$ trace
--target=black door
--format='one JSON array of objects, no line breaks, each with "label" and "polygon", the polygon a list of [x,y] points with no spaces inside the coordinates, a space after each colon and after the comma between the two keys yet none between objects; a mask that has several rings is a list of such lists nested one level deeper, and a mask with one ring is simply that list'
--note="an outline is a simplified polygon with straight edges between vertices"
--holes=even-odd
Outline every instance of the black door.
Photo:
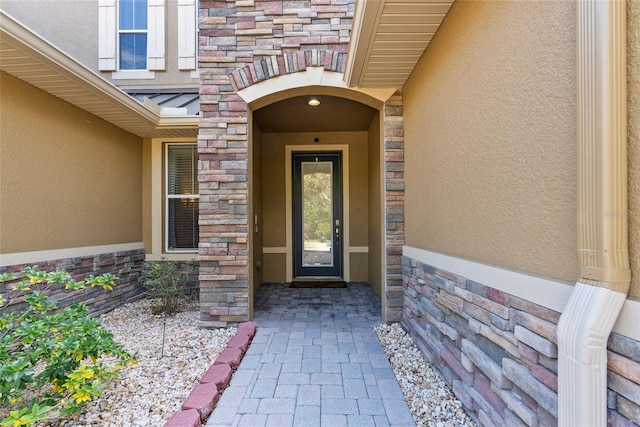
[{"label": "black door", "polygon": [[303,153],[292,153],[293,177],[293,235],[294,277],[342,277],[342,182],[341,153],[329,152],[321,152],[313,153],[305,152]]}]

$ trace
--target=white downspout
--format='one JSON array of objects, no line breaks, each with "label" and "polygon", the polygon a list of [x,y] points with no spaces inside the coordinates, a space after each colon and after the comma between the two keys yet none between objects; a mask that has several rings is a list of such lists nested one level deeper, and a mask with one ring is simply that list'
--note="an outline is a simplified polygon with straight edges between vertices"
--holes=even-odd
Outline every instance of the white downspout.
[{"label": "white downspout", "polygon": [[629,291],[630,275],[628,251],[627,202],[627,127],[626,74],[626,2],[619,0],[577,0],[577,61],[578,241],[581,276],[558,323],[558,422],[561,427],[607,426],[607,340]]}]

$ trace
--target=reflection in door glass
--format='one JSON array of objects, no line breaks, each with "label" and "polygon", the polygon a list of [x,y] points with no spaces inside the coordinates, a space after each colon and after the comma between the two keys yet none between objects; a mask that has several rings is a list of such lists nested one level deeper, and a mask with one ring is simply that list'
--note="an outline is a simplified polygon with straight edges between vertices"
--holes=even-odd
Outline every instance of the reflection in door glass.
[{"label": "reflection in door glass", "polygon": [[332,196],[332,162],[301,162],[302,188],[303,254],[303,266],[333,266],[332,247],[332,207],[333,203]]}]

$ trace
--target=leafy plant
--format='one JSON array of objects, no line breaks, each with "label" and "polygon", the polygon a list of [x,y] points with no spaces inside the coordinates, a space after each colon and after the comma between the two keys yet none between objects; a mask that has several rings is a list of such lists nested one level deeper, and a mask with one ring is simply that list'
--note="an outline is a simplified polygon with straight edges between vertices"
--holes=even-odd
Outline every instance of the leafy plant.
[{"label": "leafy plant", "polygon": [[[98,286],[109,291],[115,286],[116,276],[110,273],[97,276],[87,276],[83,281],[75,281],[64,269],[46,273],[36,266],[23,268],[20,282],[8,284],[9,302],[0,294],[0,401],[0,407],[9,411],[0,422],[0,426],[30,426],[38,421],[58,416],[67,416],[80,410],[83,404],[99,396],[104,388],[123,366],[136,360],[113,340],[113,334],[102,327],[100,321],[92,317],[84,304],[76,302],[66,309],[57,310],[57,304],[49,298],[47,291],[56,284],[62,284],[71,291]],[[116,366],[107,366],[99,360],[108,355],[115,357]],[[22,300],[26,303],[26,308],[20,311],[10,309],[11,305]],[[0,283],[17,280],[12,274],[0,274]]]},{"label": "leafy plant", "polygon": [[183,262],[184,266],[180,268],[180,262],[167,259],[163,257],[160,261],[146,261],[143,268],[143,278],[142,283],[147,289],[149,296],[154,299],[154,305],[152,309],[154,314],[163,313],[172,313],[178,310],[181,298],[185,292],[189,278],[193,270],[194,265],[193,261]]}]

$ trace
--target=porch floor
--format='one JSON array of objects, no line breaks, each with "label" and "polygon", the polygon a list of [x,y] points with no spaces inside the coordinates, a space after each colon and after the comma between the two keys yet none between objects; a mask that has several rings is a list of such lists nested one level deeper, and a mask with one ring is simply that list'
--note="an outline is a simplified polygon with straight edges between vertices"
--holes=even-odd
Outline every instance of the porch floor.
[{"label": "porch floor", "polygon": [[367,283],[349,283],[346,288],[310,288],[292,289],[286,284],[265,284],[255,294],[254,316],[257,332],[249,349],[207,423],[206,427],[223,426],[305,426],[391,426],[414,427],[415,423],[388,361],[373,329],[381,320],[381,299]]}]

